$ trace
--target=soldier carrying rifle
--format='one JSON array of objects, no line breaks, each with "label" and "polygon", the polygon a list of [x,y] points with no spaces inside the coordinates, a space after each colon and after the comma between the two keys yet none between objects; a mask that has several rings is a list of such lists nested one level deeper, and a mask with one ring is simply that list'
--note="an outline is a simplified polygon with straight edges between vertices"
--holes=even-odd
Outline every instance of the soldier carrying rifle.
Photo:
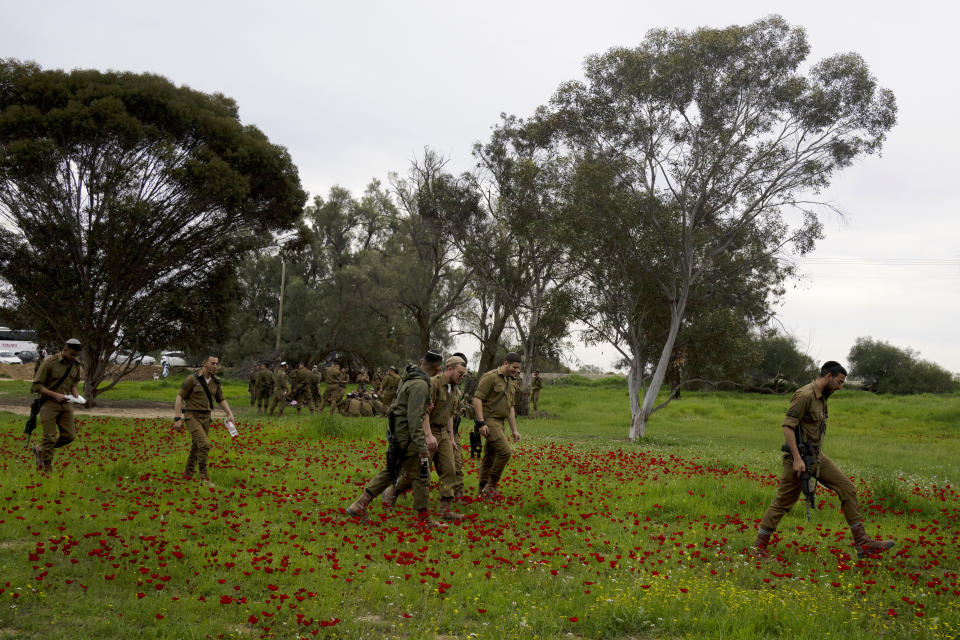
[{"label": "soldier carrying rifle", "polygon": [[786,443],[783,447],[782,470],[778,491],[773,501],[762,517],[754,547],[757,557],[766,558],[771,537],[781,519],[792,507],[803,492],[808,502],[808,508],[813,505],[813,493],[817,481],[837,493],[841,503],[841,509],[851,530],[858,558],[880,553],[893,547],[895,543],[891,540],[875,540],[868,537],[863,522],[863,516],[859,508],[855,486],[833,461],[822,453],[821,449],[826,429],[828,396],[843,387],[847,372],[837,361],[827,361],[821,368],[819,377],[811,383],[801,388],[794,394],[782,426]]}]

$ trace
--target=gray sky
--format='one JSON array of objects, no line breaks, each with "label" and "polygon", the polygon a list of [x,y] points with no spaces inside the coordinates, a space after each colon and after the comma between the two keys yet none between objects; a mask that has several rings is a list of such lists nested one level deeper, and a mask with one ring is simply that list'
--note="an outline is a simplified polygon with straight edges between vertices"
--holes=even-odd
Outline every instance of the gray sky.
[{"label": "gray sky", "polygon": [[[469,170],[471,144],[485,138],[502,111],[528,117],[563,81],[580,77],[583,57],[616,46],[634,46],[649,29],[745,24],[774,12],[808,29],[812,62],[837,52],[856,51],[864,57],[881,83],[896,93],[900,115],[880,157],[871,157],[843,173],[823,197],[846,213],[826,220],[826,237],[803,267],[804,277],[792,286],[779,313],[780,320],[816,360],[844,359],[857,336],[870,336],[919,351],[920,356],[960,373],[960,225],[953,185],[954,153],[960,146],[960,124],[949,114],[958,102],[956,36],[958,9],[954,3],[790,2],[707,1],[664,3],[616,2],[321,2],[65,2],[0,0],[3,40],[0,56],[36,61],[45,68],[95,68],[153,72],[201,91],[221,92],[237,100],[243,118],[289,149],[308,192],[323,194],[335,183],[359,192],[373,177],[385,180],[390,171],[401,171],[428,145],[450,157],[452,170]],[[615,359],[611,347],[576,349],[580,361],[606,367]]]}]

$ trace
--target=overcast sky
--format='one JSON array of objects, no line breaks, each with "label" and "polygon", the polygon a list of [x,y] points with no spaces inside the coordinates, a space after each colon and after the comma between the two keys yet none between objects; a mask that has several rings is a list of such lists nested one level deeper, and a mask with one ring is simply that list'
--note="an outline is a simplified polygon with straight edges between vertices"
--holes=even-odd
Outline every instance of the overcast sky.
[{"label": "overcast sky", "polygon": [[[359,192],[372,178],[386,179],[429,145],[449,157],[454,171],[471,169],[471,144],[486,137],[501,111],[527,117],[564,81],[580,77],[583,57],[612,47],[637,45],[649,29],[745,24],[774,12],[807,29],[813,62],[836,52],[855,51],[863,56],[882,85],[895,91],[900,115],[880,157],[867,158],[839,176],[824,197],[846,213],[826,220],[826,235],[788,293],[778,315],[782,324],[816,360],[845,359],[857,336],[870,336],[919,351],[920,356],[960,373],[960,219],[957,215],[955,154],[960,147],[960,126],[954,114],[958,101],[957,4],[940,2],[737,2],[473,2],[203,2],[0,1],[2,56],[35,61],[45,68],[89,68],[152,72],[204,92],[221,92],[237,100],[243,121],[259,126],[274,142],[287,147],[299,168],[304,189],[322,196],[335,183]],[[611,347],[575,349],[581,362],[608,367],[615,357]]]}]

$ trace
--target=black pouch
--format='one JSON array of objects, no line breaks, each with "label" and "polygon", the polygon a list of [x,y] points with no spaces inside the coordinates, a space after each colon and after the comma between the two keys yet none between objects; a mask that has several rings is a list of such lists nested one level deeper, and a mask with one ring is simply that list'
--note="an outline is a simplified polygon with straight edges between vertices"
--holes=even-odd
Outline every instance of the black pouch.
[{"label": "black pouch", "polygon": [[482,457],[482,437],[475,431],[471,431],[470,436],[470,452],[471,458],[476,458],[478,459]]}]

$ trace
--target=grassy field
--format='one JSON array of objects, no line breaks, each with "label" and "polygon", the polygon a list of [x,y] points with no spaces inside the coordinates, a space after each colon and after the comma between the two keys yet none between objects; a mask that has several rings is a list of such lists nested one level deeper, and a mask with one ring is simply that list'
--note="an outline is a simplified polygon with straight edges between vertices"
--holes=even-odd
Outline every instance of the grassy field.
[{"label": "grassy field", "polygon": [[[882,397],[843,391],[833,398],[825,450],[856,481],[869,533],[893,536],[899,545],[882,558],[857,561],[836,498],[821,488],[811,523],[800,504],[783,519],[770,561],[756,562],[747,552],[761,514],[773,496],[779,464],[780,422],[789,398],[726,393],[685,395],[651,420],[646,441],[627,442],[628,406],[622,381],[547,386],[541,399],[546,416],[520,420],[523,437],[501,485],[503,500],[459,505],[471,519],[435,532],[415,529],[409,499],[391,516],[372,504],[373,525],[358,524],[342,512],[383,462],[383,419],[302,418],[262,419],[250,414],[244,385],[229,386],[228,397],[238,414],[241,436],[232,440],[218,422],[212,436],[211,474],[215,487],[179,480],[190,438],[172,432],[167,421],[85,419],[76,442],[59,452],[49,480],[34,475],[23,447],[22,418],[0,413],[0,637],[35,638],[246,638],[251,637],[394,638],[766,638],[770,637],[945,638],[960,634],[959,396]],[[118,393],[172,402],[177,383],[132,383]],[[476,486],[476,461],[466,462],[468,489]]]}]

